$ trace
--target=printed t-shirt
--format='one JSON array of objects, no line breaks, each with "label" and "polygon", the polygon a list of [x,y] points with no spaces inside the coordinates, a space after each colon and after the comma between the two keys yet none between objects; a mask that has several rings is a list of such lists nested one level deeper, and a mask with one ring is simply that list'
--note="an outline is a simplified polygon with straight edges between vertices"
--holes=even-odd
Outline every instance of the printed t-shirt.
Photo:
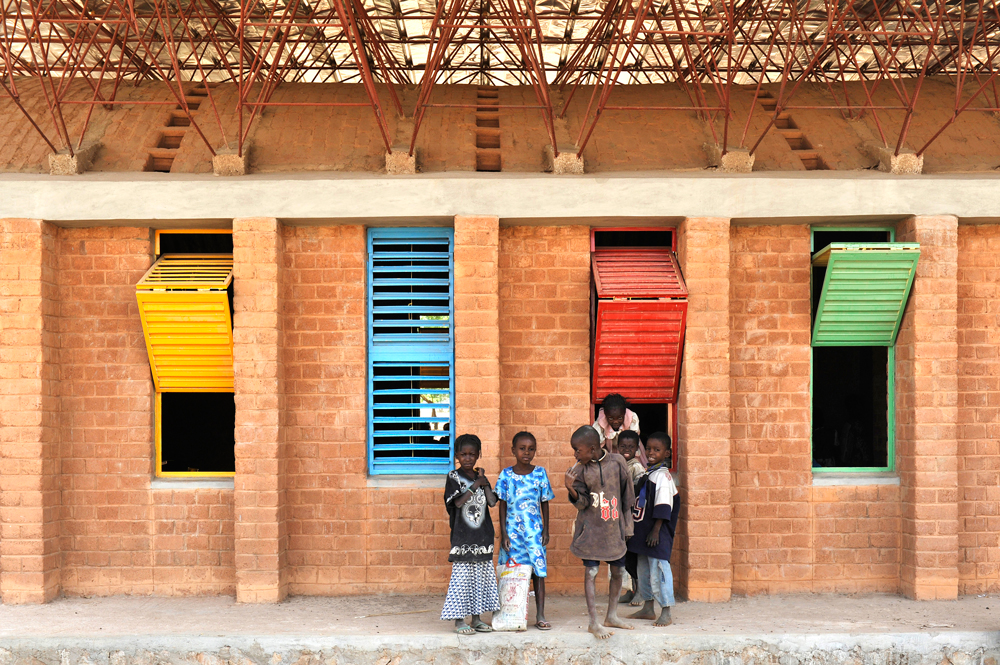
[{"label": "printed t-shirt", "polygon": [[[666,560],[670,559],[679,510],[679,498],[678,491],[669,471],[664,465],[646,473],[644,477],[645,481],[637,494],[632,512],[634,523],[634,535],[628,542],[628,551],[658,559]],[[664,521],[659,532],[659,541],[655,547],[649,547],[645,542],[657,518]]]},{"label": "printed t-shirt", "polygon": [[474,562],[493,561],[495,533],[485,492],[482,487],[476,489],[461,507],[456,507],[454,502],[468,490],[475,481],[468,479],[455,470],[447,474],[444,496],[451,529],[451,547],[448,561],[453,562]]}]

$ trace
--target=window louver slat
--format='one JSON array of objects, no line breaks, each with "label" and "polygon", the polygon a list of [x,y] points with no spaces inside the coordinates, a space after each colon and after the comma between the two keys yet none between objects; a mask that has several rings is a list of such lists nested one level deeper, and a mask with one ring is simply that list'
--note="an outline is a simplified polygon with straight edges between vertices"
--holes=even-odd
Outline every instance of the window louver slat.
[{"label": "window louver slat", "polygon": [[834,243],[813,255],[813,266],[826,269],[814,320],[812,339],[812,346],[892,346],[895,342],[913,280],[919,255],[919,243]]},{"label": "window louver slat", "polygon": [[232,392],[234,383],[232,321],[227,288],[232,283],[233,260],[231,255],[168,254],[159,258],[136,285],[136,296],[154,384],[157,391],[197,391]]}]

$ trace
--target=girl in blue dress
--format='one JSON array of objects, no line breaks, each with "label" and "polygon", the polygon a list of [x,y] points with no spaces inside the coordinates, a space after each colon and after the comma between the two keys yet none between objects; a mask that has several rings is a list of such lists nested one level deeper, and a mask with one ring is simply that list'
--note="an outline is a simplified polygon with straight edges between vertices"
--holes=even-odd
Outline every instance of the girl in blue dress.
[{"label": "girl in blue dress", "polygon": [[548,502],[555,497],[544,468],[531,464],[536,452],[537,444],[534,436],[528,432],[520,432],[513,437],[512,449],[516,464],[503,470],[497,480],[496,493],[499,503],[501,548],[498,558],[499,565],[505,565],[510,561],[518,564],[531,565],[536,601],[536,627],[541,630],[549,630],[551,626],[544,616],[546,564],[546,549],[549,539],[549,517]]}]

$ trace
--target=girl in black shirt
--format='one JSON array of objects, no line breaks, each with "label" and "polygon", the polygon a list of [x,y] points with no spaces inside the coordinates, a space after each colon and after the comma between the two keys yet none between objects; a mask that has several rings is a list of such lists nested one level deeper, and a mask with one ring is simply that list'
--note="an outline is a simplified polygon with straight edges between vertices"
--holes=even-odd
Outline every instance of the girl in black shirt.
[{"label": "girl in black shirt", "polygon": [[[481,456],[481,441],[476,435],[464,434],[456,438],[456,458],[460,468],[449,473],[446,480],[444,497],[451,529],[451,547],[448,560],[453,562],[453,569],[441,620],[454,620],[456,632],[461,635],[470,635],[476,632],[491,632],[493,628],[480,619],[480,613],[497,611],[500,605],[493,561],[495,531],[488,508],[497,504],[497,498],[483,470],[474,466]],[[467,624],[464,619],[471,614],[472,620]]]}]

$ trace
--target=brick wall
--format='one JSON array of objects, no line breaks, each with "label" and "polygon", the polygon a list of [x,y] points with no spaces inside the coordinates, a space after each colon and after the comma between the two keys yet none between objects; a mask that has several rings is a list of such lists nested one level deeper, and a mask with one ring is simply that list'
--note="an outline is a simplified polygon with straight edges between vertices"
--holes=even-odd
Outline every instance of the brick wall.
[{"label": "brick wall", "polygon": [[921,252],[912,291],[897,341],[896,411],[897,415],[897,467],[901,483],[902,518],[901,527],[901,589],[906,595],[920,599],[955,598],[958,592],[958,485],[957,426],[958,422],[957,249],[957,217],[913,217],[898,223],[897,241],[920,242]]},{"label": "brick wall", "polygon": [[367,495],[366,472],[365,258],[365,230],[359,225],[324,227],[283,227],[285,284],[284,289],[285,346],[284,351],[287,421],[285,436],[288,444],[289,561],[292,594],[363,593],[366,580]]},{"label": "brick wall", "polygon": [[59,249],[61,416],[63,591],[68,594],[103,595],[118,593],[146,594],[154,592],[150,488],[153,433],[153,390],[133,286],[151,264],[150,231],[145,228],[96,227],[85,229],[59,229]]},{"label": "brick wall", "polygon": [[811,425],[809,384],[810,360],[810,229],[806,225],[733,227],[731,237],[731,351],[734,592],[743,594],[795,592],[854,592],[895,591],[899,585],[899,487],[891,486],[812,487]]},{"label": "brick wall", "polygon": [[500,439],[501,467],[514,464],[509,445],[514,434],[521,430],[531,431],[539,442],[535,463],[546,468],[557,497],[550,504],[549,590],[580,593],[579,561],[569,553],[575,509],[569,504],[562,477],[574,461],[569,441],[574,429],[590,422],[590,271],[589,228],[581,226],[551,227],[516,226],[500,228],[500,406],[501,420]]},{"label": "brick wall", "polygon": [[812,572],[813,546],[810,530],[811,447],[809,389],[810,337],[810,231],[806,225],[784,226],[733,227],[731,237],[731,383],[733,412],[732,445],[734,592],[743,593],[808,590]]},{"label": "brick wall", "polygon": [[56,278],[56,229],[40,220],[0,219],[0,381],[0,600],[5,603],[46,602],[60,593],[59,497],[59,397],[57,356],[58,352],[58,298]]},{"label": "brick wall", "polygon": [[679,591],[690,599],[708,602],[727,601],[732,593],[732,550],[730,464],[730,366],[729,325],[730,277],[725,267],[730,261],[728,244],[730,220],[722,218],[688,218],[679,228],[679,257],[689,290],[689,304],[681,383],[678,405],[679,472],[682,507],[678,529],[678,546],[674,554]]},{"label": "brick wall", "polygon": [[996,591],[1000,586],[1000,472],[1000,453],[997,394],[1000,390],[1000,328],[997,324],[1000,294],[1000,226],[958,226],[957,292],[958,296],[958,444],[959,594],[978,594]]},{"label": "brick wall", "polygon": [[234,594],[236,589],[234,550],[233,489],[151,489],[151,546],[153,554],[153,594],[168,596]]}]

